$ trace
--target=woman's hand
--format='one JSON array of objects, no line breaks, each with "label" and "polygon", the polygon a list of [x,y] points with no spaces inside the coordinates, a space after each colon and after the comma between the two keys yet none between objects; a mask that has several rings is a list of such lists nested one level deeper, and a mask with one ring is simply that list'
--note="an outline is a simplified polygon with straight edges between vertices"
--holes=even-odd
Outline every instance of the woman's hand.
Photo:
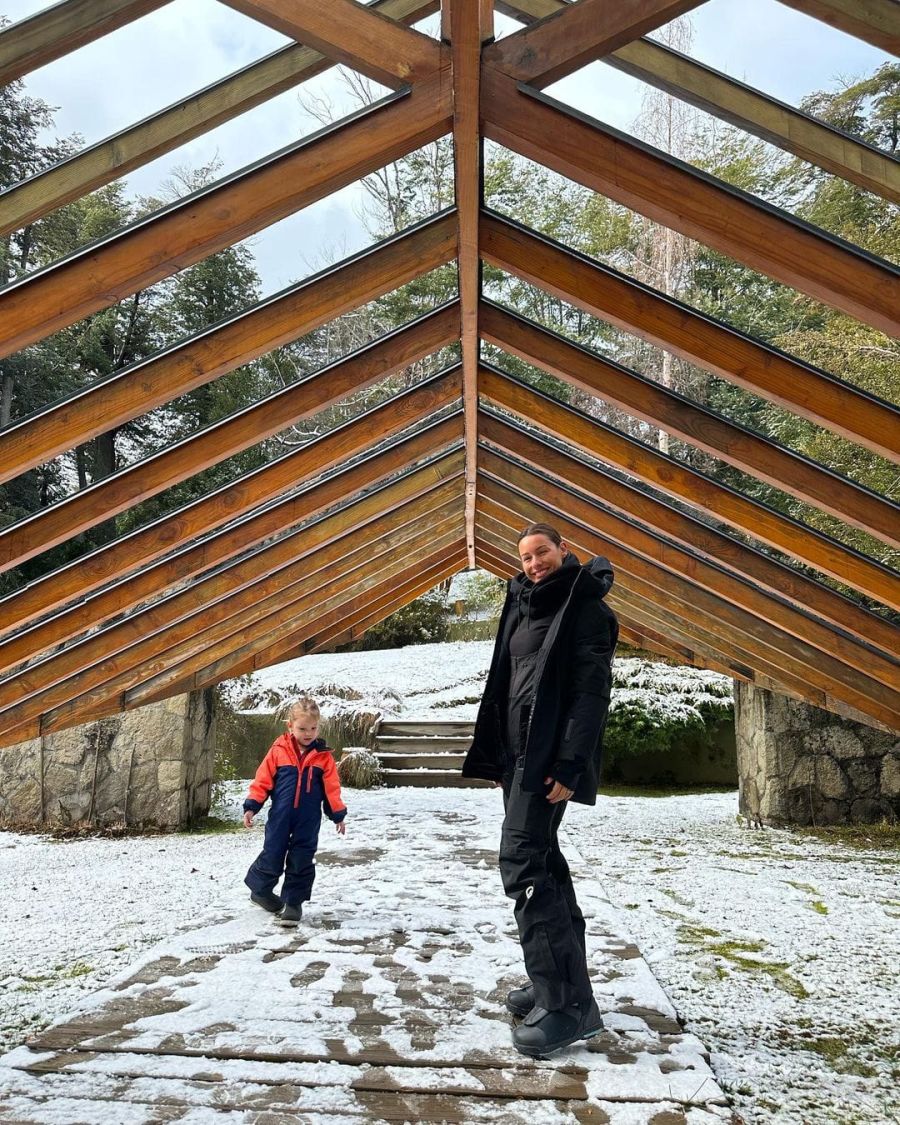
[{"label": "woman's hand", "polygon": [[551,803],[556,803],[570,799],[573,796],[574,790],[567,788],[551,777],[546,777],[544,783],[546,786],[552,783],[552,787],[547,795],[547,800]]}]

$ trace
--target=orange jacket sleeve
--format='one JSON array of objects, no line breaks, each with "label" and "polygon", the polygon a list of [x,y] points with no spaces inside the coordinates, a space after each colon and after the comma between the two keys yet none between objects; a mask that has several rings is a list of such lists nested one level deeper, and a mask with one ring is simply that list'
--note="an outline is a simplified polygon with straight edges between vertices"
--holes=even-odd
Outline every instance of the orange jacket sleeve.
[{"label": "orange jacket sleeve", "polygon": [[327,816],[335,823],[340,823],[346,816],[347,810],[342,799],[340,781],[336,764],[333,758],[329,755],[323,769],[323,783],[325,792],[324,807]]},{"label": "orange jacket sleeve", "polygon": [[244,802],[244,811],[258,812],[266,801],[273,787],[277,756],[277,742],[269,750],[257,770],[254,778],[250,785],[248,795]]}]

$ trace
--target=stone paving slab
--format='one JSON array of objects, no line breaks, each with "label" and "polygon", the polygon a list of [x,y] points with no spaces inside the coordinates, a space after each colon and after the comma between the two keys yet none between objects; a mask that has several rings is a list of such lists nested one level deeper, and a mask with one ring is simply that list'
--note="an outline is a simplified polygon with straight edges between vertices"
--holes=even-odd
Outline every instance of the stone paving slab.
[{"label": "stone paving slab", "polygon": [[522,982],[521,957],[509,903],[502,894],[496,869],[499,823],[466,812],[443,809],[440,790],[434,790],[432,819],[412,833],[401,817],[380,825],[376,842],[323,853],[316,898],[297,931],[281,928],[256,908],[166,943],[72,1017],[0,1059],[0,1120],[27,1123],[179,1122],[380,1121],[603,1122],[613,1125],[711,1125],[731,1118],[701,1042],[683,1030],[672,1007],[593,876],[565,841],[588,926],[588,956],[605,1030],[595,1038],[544,1060],[528,1060],[513,1050],[503,997]]}]

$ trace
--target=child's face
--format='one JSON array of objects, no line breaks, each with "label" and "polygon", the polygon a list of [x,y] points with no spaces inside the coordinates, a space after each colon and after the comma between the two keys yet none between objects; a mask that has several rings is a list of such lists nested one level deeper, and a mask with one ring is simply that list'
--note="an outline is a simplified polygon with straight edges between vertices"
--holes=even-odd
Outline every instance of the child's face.
[{"label": "child's face", "polygon": [[290,718],[289,729],[301,746],[308,746],[318,735],[319,719],[309,713],[297,712]]}]

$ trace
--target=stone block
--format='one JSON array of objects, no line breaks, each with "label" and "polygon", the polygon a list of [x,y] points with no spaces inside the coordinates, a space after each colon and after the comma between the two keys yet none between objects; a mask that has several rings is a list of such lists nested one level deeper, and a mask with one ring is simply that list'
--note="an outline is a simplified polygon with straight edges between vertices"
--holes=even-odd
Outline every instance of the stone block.
[{"label": "stone block", "polygon": [[815,783],[820,793],[826,798],[837,799],[847,798],[851,795],[852,789],[845,773],[834,759],[824,754],[811,759],[815,764]]},{"label": "stone block", "polygon": [[900,755],[892,753],[882,760],[880,778],[880,791],[883,797],[889,800],[900,798]]}]

